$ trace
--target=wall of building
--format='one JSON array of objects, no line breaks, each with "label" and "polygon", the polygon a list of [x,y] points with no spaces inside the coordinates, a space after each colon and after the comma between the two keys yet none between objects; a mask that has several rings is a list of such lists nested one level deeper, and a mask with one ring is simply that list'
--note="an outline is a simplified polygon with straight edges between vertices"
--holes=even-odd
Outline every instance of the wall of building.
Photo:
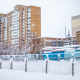
[{"label": "wall of building", "polygon": [[[76,37],[64,38],[51,38],[47,37],[46,39],[44,36],[43,40],[44,38],[44,46],[47,47],[60,47],[65,45],[72,44],[75,45],[73,44],[77,44],[76,39],[77,41]],[[71,41],[70,43],[68,42]],[[69,39],[70,39],[70,40],[69,41]],[[71,42],[72,42],[73,43],[71,43]]]},{"label": "wall of building", "polygon": [[5,33],[4,35],[5,31],[4,28],[5,30],[5,16],[7,15],[3,14],[0,14],[0,31],[1,29],[0,34],[0,39],[3,43],[4,41],[4,37]]},{"label": "wall of building", "polygon": [[[30,6],[31,10],[31,31],[34,36],[35,34],[35,38],[41,37],[41,8],[40,7]],[[33,37],[33,36],[32,35],[32,37]]]},{"label": "wall of building", "polygon": [[16,11],[12,13],[12,44],[20,45],[19,44],[19,11]]},{"label": "wall of building", "polygon": [[76,36],[76,31],[79,31],[80,29],[80,15],[76,16],[74,16],[71,18],[72,30],[72,36]]},{"label": "wall of building", "polygon": [[11,12],[7,14],[7,46],[11,46],[12,44],[12,12],[13,14],[12,10]]},{"label": "wall of building", "polygon": [[80,31],[77,31],[76,34],[77,40],[77,44],[79,44],[80,46]]}]

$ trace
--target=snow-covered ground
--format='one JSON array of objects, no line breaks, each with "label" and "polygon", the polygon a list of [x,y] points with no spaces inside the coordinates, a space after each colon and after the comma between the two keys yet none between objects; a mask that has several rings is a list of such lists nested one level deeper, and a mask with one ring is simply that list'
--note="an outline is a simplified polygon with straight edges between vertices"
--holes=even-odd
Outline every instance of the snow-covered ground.
[{"label": "snow-covered ground", "polygon": [[48,79],[53,80],[80,80],[80,61],[75,61],[74,66],[74,73],[75,73],[73,77],[72,74],[72,63],[71,59],[70,61],[66,61],[62,60],[60,62],[56,61],[48,61],[48,74],[45,73],[45,61],[31,61],[27,62],[27,72],[25,72],[25,62],[19,62],[13,61],[13,70],[10,70],[10,61],[2,61],[2,69],[0,69],[0,80],[28,80],[26,79],[31,80],[50,80]]},{"label": "snow-covered ground", "polygon": [[80,75],[74,75],[76,76],[68,75],[54,74],[48,73],[48,74],[40,72],[33,72],[35,73],[31,72],[25,72],[22,70],[23,71],[19,70],[13,70],[5,69],[1,69],[0,72],[0,80],[80,80]]}]

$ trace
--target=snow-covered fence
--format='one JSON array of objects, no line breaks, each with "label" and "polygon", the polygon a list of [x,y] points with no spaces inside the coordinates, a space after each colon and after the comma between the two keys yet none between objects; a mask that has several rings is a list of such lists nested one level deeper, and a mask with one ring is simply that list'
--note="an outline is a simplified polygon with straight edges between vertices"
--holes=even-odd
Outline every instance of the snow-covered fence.
[{"label": "snow-covered fence", "polygon": [[[58,58],[53,57],[53,59],[51,58],[50,60],[49,57],[50,56],[46,55],[46,59],[45,60],[44,55],[40,55],[42,56],[41,59],[39,55],[31,55],[30,53],[30,55],[23,57],[21,58],[23,59],[19,58],[22,56],[18,57],[20,56],[18,54],[17,60],[15,56],[10,59],[6,59],[6,60],[5,62],[3,58],[2,65],[2,69],[7,69],[20,70],[24,70],[26,72],[36,72],[41,71],[47,73],[49,72],[55,74],[55,73],[58,74],[72,74],[73,77],[75,74],[80,74],[80,68],[79,70],[80,64],[80,60],[76,60],[77,57],[74,57],[74,55],[71,57],[63,57],[66,58],[70,58],[70,62],[68,59],[68,61],[64,59],[64,60],[59,59],[62,58],[62,56],[61,58],[58,54],[59,58],[57,57]],[[58,60],[54,60],[54,59],[58,59]],[[78,58],[80,58],[79,56]],[[59,60],[59,62],[57,61]],[[12,59],[14,60],[11,60]]]}]

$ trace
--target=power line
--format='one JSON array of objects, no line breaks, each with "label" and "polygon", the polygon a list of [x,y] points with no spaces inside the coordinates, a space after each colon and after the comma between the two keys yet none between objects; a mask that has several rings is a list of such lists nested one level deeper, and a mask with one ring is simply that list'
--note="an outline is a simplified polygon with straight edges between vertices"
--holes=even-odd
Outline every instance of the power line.
[{"label": "power line", "polygon": [[[46,13],[52,17],[50,18],[52,18],[63,24],[65,27],[65,24],[60,21],[59,21],[54,17],[48,13]],[[45,14],[46,12],[42,10]]]}]

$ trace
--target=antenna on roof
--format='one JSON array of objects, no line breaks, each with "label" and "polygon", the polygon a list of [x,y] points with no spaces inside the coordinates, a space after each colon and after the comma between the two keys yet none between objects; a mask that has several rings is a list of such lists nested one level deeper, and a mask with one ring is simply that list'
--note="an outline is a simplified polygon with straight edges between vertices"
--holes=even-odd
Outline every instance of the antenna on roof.
[{"label": "antenna on roof", "polygon": [[68,37],[70,37],[70,31],[68,29]]},{"label": "antenna on roof", "polygon": [[66,25],[65,27],[65,39],[66,37]]}]

